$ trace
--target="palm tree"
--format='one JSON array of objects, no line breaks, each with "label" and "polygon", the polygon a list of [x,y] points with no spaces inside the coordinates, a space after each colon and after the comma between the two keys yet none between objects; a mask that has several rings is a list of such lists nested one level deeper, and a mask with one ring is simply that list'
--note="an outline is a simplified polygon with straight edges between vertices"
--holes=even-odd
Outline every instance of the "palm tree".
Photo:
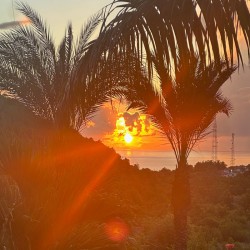
[{"label": "palm tree", "polygon": [[[177,163],[172,193],[172,205],[173,205],[176,242],[175,248],[179,250],[187,249],[187,220],[188,210],[190,203],[190,190],[188,172],[188,157],[195,144],[205,136],[217,113],[223,112],[228,116],[232,108],[229,101],[221,95],[220,89],[224,82],[232,75],[236,68],[235,66],[228,66],[226,62],[221,60],[220,65],[220,71],[218,71],[218,64],[212,63],[204,68],[198,57],[194,57],[184,61],[179,61],[175,77],[172,76],[170,72],[166,72],[164,79],[161,78],[161,70],[160,65],[154,64],[160,83],[156,89],[152,82],[144,77],[144,81],[136,82],[128,86],[128,90],[125,95],[130,104],[128,108],[137,108],[142,112],[150,115],[153,121],[170,143],[174,151]],[[145,74],[141,68],[141,75]]]},{"label": "palm tree", "polygon": [[71,23],[68,26],[66,32],[57,50],[48,28],[39,15],[26,4],[19,3],[18,8],[30,21],[31,27],[21,25],[8,32],[1,34],[0,47],[0,89],[8,91],[8,93],[22,102],[27,106],[37,115],[52,122],[56,128],[65,129],[70,128],[79,129],[84,121],[91,117],[98,107],[107,100],[109,88],[107,84],[102,85],[91,76],[88,70],[88,52],[92,42],[89,41],[93,32],[103,18],[101,12],[93,16],[89,20],[76,43],[73,42],[73,35]]},{"label": "palm tree", "polygon": [[[187,208],[190,200],[190,194],[187,167],[187,158],[195,143],[203,137],[216,113],[221,112],[228,113],[230,105],[219,93],[219,88],[234,71],[235,55],[238,65],[243,64],[243,58],[238,36],[239,31],[242,31],[249,56],[250,52],[250,16],[246,1],[236,0],[219,0],[215,1],[205,0],[114,0],[111,5],[106,8],[106,16],[99,37],[95,43],[95,52],[104,57],[108,61],[114,61],[118,58],[125,58],[129,55],[133,55],[133,59],[128,62],[134,64],[134,68],[129,77],[140,80],[130,84],[128,88],[132,94],[127,93],[127,98],[132,102],[131,107],[138,107],[152,116],[152,118],[168,138],[175,152],[177,163],[177,167],[173,189],[173,200],[176,234],[176,249],[181,250],[186,249]],[[155,83],[156,78],[160,78],[160,84]],[[92,60],[91,66],[97,67]],[[144,69],[140,70],[142,64]]]},{"label": "palm tree", "polygon": [[244,63],[238,37],[240,30],[243,37],[249,54],[250,34],[250,16],[246,1],[238,0],[220,0],[216,1],[204,0],[180,0],[176,1],[170,0],[114,0],[106,9],[106,17],[103,23],[99,38],[96,42],[94,52],[102,54],[112,59],[114,53],[119,52],[129,53],[133,52],[146,66],[149,77],[154,77],[153,60],[151,53],[155,55],[161,67],[162,76],[165,70],[177,70],[178,64],[178,60],[187,57],[191,54],[198,54],[202,63],[206,65],[213,61],[220,64],[221,58],[225,58],[226,62],[232,65],[237,58],[238,64]]}]

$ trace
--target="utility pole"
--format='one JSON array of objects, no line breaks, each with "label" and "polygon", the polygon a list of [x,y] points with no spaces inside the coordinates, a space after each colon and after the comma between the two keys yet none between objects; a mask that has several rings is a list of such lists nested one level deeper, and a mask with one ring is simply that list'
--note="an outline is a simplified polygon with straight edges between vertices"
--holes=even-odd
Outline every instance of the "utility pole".
[{"label": "utility pole", "polygon": [[234,143],[235,138],[235,134],[233,132],[232,134],[231,149],[231,166],[234,166],[235,164],[235,141]]},{"label": "utility pole", "polygon": [[215,117],[213,124],[212,135],[212,161],[217,161],[217,153],[218,147],[217,132],[217,122]]}]

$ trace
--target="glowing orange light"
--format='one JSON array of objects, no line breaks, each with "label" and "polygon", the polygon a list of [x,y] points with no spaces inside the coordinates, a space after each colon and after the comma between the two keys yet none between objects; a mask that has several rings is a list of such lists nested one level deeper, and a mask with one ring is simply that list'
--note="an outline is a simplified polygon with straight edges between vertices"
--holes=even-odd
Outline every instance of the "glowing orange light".
[{"label": "glowing orange light", "polygon": [[123,130],[126,126],[124,117],[119,117],[116,122],[116,128],[119,130]]},{"label": "glowing orange light", "polygon": [[[97,175],[93,177],[82,191],[69,206],[65,207],[64,211],[58,214],[53,223],[54,227],[46,233],[44,237],[42,234],[41,242],[38,243],[37,249],[41,250],[46,249],[50,246],[56,241],[65,237],[68,232],[77,222],[78,216],[80,212],[83,212],[83,206],[91,194],[100,183],[111,168],[117,157],[116,155],[111,155],[113,156],[108,157],[101,167]],[[77,157],[77,155],[82,151],[75,151],[68,155],[69,156],[73,157],[73,156]],[[65,159],[63,155],[61,160]]]},{"label": "glowing orange light", "polygon": [[113,219],[106,223],[104,228],[105,232],[109,239],[116,242],[120,242],[125,240],[128,236],[129,234],[129,229],[127,225],[123,220],[119,219]]},{"label": "glowing orange light", "polygon": [[25,25],[30,24],[31,24],[31,20],[27,18],[24,19],[20,21],[19,20],[19,24]]},{"label": "glowing orange light", "polygon": [[130,133],[126,133],[124,137],[125,142],[129,144],[133,141],[133,137]]},{"label": "glowing orange light", "polygon": [[155,134],[155,130],[151,124],[148,116],[144,114],[139,114],[138,112],[134,113],[131,113],[126,112],[122,113],[119,113],[115,124],[116,125],[114,130],[112,134],[107,136],[107,141],[110,140],[110,146],[114,146],[117,148],[125,148],[123,147],[129,148],[141,148],[142,145],[148,141],[149,141],[149,135],[153,135]]}]

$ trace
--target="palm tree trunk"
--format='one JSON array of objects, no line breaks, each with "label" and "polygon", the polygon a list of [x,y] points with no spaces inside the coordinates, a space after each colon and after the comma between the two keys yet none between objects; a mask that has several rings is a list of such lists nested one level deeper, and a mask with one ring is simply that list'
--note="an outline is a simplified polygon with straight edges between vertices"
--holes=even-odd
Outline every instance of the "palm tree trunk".
[{"label": "palm tree trunk", "polygon": [[185,158],[181,158],[184,160],[182,160],[178,163],[178,167],[175,172],[175,178],[173,183],[172,196],[172,201],[174,216],[175,238],[175,250],[186,250],[187,248],[187,237],[188,239],[187,222],[188,212],[190,204],[190,190],[189,177],[187,165],[186,160]]}]

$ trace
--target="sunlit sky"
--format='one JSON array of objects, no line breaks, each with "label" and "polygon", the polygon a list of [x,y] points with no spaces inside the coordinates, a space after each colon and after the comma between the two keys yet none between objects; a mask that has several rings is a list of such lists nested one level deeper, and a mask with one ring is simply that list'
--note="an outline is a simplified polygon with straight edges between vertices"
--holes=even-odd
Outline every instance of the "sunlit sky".
[{"label": "sunlit sky", "polygon": [[[88,128],[83,129],[83,134],[89,137],[102,140],[106,144],[119,150],[128,150],[129,153],[134,150],[141,151],[170,150],[169,146],[165,140],[153,127],[147,117],[133,113],[129,114],[123,105],[118,102],[112,107],[108,104],[104,106],[97,114],[93,121],[88,124]],[[224,95],[230,99],[233,105],[234,110],[232,114],[229,118],[221,114],[217,119],[218,151],[227,151],[230,155],[231,141],[231,135],[235,132],[235,140],[236,162],[237,162],[237,152],[245,153],[248,156],[247,163],[245,158],[244,164],[250,163],[250,69],[248,60],[245,57],[245,69],[235,73],[230,81],[225,84],[223,88]],[[58,44],[64,33],[66,25],[71,21],[73,25],[74,35],[77,36],[81,28],[89,17],[107,4],[112,0],[45,0],[41,1],[37,0],[26,0],[27,3],[40,14],[49,26],[56,43]],[[0,17],[0,23],[23,19],[21,15],[11,7],[16,4],[10,0],[1,0]],[[212,146],[211,137],[202,142],[196,147],[196,151],[211,151]],[[133,137],[130,143],[126,142],[124,136],[128,133]],[[123,126],[124,118],[126,125],[131,124],[128,126]]]}]

